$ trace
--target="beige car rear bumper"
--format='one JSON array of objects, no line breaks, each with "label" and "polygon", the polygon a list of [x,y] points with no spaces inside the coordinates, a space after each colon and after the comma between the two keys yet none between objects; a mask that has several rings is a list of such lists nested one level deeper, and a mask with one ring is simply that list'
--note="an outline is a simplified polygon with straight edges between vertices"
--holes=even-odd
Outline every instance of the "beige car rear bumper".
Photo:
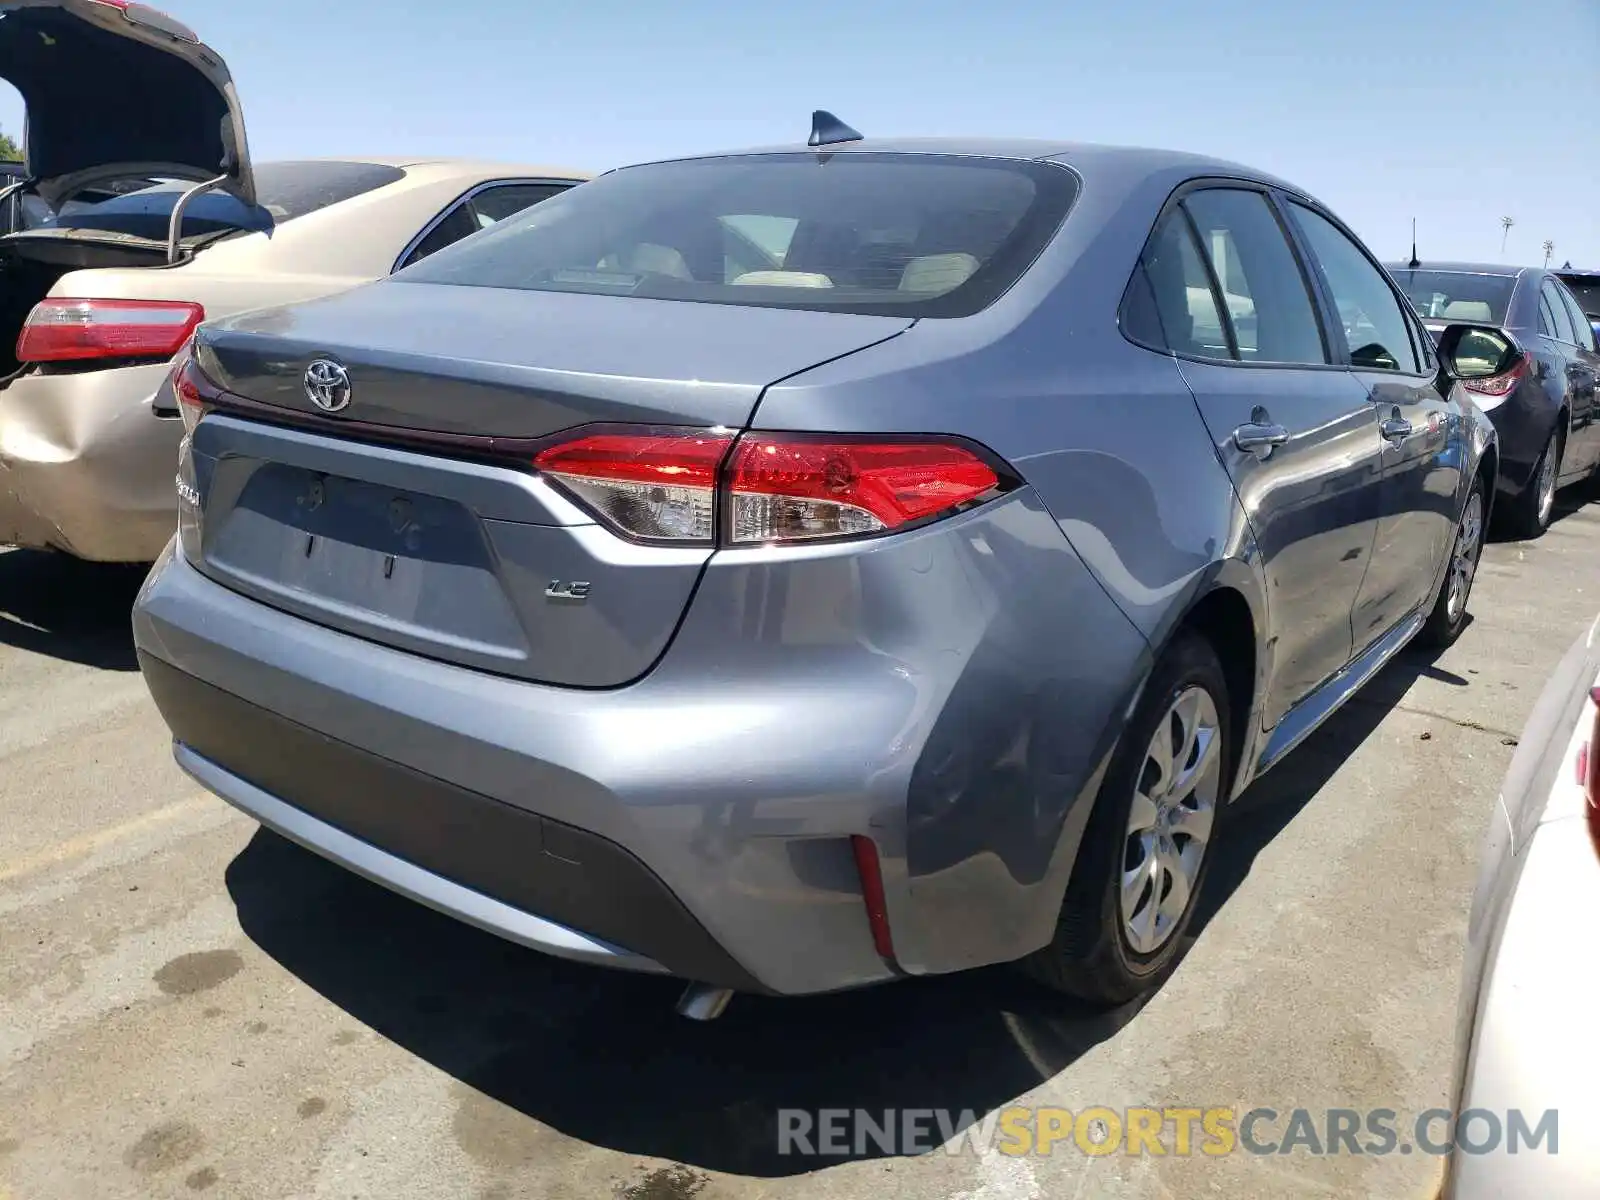
[{"label": "beige car rear bumper", "polygon": [[61,550],[94,561],[151,562],[158,556],[176,527],[175,475],[182,424],[153,416],[150,404],[168,369],[166,363],[66,374],[29,374],[16,380],[0,394],[0,543]]}]

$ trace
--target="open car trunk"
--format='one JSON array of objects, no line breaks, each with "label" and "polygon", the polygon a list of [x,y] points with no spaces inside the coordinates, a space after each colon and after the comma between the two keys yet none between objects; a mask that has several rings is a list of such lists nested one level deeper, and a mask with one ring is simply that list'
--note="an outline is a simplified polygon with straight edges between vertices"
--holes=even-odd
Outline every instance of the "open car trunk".
[{"label": "open car trunk", "polygon": [[140,174],[216,182],[246,203],[254,203],[254,184],[241,110],[226,62],[183,25],[147,6],[127,0],[0,0],[0,76],[20,93],[26,108],[26,171],[34,190],[54,207],[65,197],[102,178]]}]

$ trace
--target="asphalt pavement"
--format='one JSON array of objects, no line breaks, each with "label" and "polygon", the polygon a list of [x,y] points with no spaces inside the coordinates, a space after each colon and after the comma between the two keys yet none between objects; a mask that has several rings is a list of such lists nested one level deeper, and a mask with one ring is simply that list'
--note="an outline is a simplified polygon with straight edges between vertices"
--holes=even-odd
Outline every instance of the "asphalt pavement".
[{"label": "asphalt pavement", "polygon": [[673,985],[545,960],[399,899],[261,831],[179,774],[131,654],[126,613],[142,574],[22,551],[0,552],[0,1200],[226,1197],[712,1200],[788,1197],[969,1200],[1095,1197],[1426,1197],[1437,1187],[1439,1160],[1425,1154],[1084,1155],[1067,1140],[1048,1156],[974,1152],[892,1155],[870,1140],[835,1158],[778,1154],[779,1109],[944,1109],[989,1115],[1012,1106],[1391,1109],[1403,1115],[1446,1104],[1461,947],[1480,834],[1519,731],[1551,667],[1600,608],[1600,507],[1565,495],[1558,522],[1541,541],[1489,546],[1462,641],[1436,660],[1409,652],[1246,797],[1214,862],[1195,943],[1173,980],[1144,1006],[1103,1016],[1077,1010],[1000,969],[813,1000],[736,999],[722,1020],[700,1026],[672,1015]]}]

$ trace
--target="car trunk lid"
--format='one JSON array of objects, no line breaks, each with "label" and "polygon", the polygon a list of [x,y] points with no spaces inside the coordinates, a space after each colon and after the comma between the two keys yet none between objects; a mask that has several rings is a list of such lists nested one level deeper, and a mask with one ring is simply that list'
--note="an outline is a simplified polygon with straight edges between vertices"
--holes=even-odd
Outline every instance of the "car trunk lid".
[{"label": "car trunk lid", "polygon": [[[627,542],[531,465],[535,446],[559,432],[597,423],[736,430],[744,426],[766,385],[897,335],[911,319],[385,281],[324,301],[252,314],[201,331],[195,354],[202,371],[226,393],[194,430],[180,493],[192,489],[182,512],[185,552],[209,576],[266,603],[378,642],[468,666],[561,685],[608,687],[646,672],[670,640],[712,547]],[[316,361],[335,364],[349,382],[337,413],[321,412],[308,393],[306,371]]]},{"label": "car trunk lid", "polygon": [[200,180],[221,179],[219,186],[254,205],[255,190],[241,109],[228,67],[223,58],[180,23],[148,6],[124,0],[0,0],[0,75],[22,95],[27,114],[26,169],[35,189],[53,207],[79,189],[100,180],[133,175],[161,175]]}]

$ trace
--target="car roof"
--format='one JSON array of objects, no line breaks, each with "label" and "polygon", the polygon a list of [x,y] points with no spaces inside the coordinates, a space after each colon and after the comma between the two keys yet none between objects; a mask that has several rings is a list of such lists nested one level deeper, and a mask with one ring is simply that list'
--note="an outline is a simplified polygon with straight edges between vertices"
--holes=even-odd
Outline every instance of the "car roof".
[{"label": "car roof", "polygon": [[1392,262],[1384,264],[1387,269],[1408,271],[1412,270],[1438,272],[1479,274],[1514,278],[1527,271],[1536,271],[1540,268],[1522,267],[1500,264],[1490,264],[1459,261],[1418,262],[1414,267],[1410,262]]},{"label": "car roof", "polygon": [[1214,175],[1253,180],[1305,196],[1303,189],[1260,170],[1223,159],[1165,149],[1041,139],[975,137],[903,138],[867,138],[859,141],[815,147],[797,143],[771,145],[680,156],[660,161],[682,161],[766,154],[806,152],[834,154],[927,154],[1061,162],[1087,175],[1109,168],[1122,173],[1156,173],[1180,168],[1195,176]]},{"label": "car roof", "polygon": [[548,164],[515,163],[473,158],[420,155],[386,155],[352,154],[347,155],[315,156],[262,160],[261,165],[271,162],[340,162],[392,167],[435,178],[481,176],[486,178],[519,177],[585,180],[593,177],[595,171]]},{"label": "car roof", "polygon": [[1553,273],[1564,278],[1573,277],[1600,277],[1600,268],[1588,269],[1564,267],[1559,269],[1553,269]]}]

